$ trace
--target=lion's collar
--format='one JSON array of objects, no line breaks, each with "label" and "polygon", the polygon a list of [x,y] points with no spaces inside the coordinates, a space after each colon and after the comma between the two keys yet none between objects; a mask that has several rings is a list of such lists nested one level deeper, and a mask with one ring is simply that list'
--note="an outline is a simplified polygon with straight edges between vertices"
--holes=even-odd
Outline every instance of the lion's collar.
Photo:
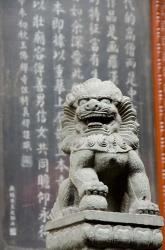
[{"label": "lion's collar", "polygon": [[90,150],[102,152],[117,153],[124,153],[129,151],[133,149],[132,148],[124,142],[122,138],[119,134],[115,133],[108,136],[103,134],[96,134],[88,135],[81,137],[77,139],[72,147],[72,151],[73,151],[86,150],[84,149]]}]

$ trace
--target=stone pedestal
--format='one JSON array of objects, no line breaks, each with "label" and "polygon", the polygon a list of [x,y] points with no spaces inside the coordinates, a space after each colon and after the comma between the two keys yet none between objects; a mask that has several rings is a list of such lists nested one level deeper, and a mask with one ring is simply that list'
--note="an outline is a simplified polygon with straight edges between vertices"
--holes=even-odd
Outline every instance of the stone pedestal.
[{"label": "stone pedestal", "polygon": [[129,249],[129,250],[133,249],[146,250],[150,249],[155,250],[160,248],[163,239],[161,231],[161,227],[163,226],[163,218],[160,216],[139,214],[132,214],[113,212],[109,212],[90,210],[85,210],[87,211],[78,212],[70,215],[61,219],[54,221],[49,221],[46,226],[46,229],[48,233],[46,243],[48,250],[96,250]]}]

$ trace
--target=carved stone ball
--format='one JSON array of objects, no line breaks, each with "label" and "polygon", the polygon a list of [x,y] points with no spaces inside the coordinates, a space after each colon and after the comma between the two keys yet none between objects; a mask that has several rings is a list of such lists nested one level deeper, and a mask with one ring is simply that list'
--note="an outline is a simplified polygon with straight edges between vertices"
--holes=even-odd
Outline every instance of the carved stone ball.
[{"label": "carved stone ball", "polygon": [[[108,205],[106,200],[105,197],[98,195],[84,195],[83,198],[82,198],[79,206],[80,210],[88,209],[93,210],[106,210]],[[99,203],[99,208],[98,206]]]}]

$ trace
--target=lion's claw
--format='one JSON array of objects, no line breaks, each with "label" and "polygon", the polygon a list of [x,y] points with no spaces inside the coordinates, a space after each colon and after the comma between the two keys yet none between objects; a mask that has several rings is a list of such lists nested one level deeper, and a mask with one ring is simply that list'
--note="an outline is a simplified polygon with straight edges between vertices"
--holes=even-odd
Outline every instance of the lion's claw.
[{"label": "lion's claw", "polygon": [[86,195],[98,195],[106,197],[107,193],[108,192],[103,191],[93,190],[87,190],[83,193]]},{"label": "lion's claw", "polygon": [[132,205],[130,209],[130,213],[141,214],[159,215],[160,215],[159,209],[157,205],[157,204],[151,202],[147,200],[140,200],[138,201],[137,201]]},{"label": "lion's claw", "polygon": [[156,215],[160,215],[160,214],[159,210],[154,210],[150,209],[152,210],[148,209],[138,209],[137,208],[136,213],[141,214],[145,214]]},{"label": "lion's claw", "polygon": [[108,192],[108,187],[101,182],[96,182],[92,183],[86,183],[84,190],[82,193],[84,194],[82,195],[98,195],[106,197],[106,196]]}]

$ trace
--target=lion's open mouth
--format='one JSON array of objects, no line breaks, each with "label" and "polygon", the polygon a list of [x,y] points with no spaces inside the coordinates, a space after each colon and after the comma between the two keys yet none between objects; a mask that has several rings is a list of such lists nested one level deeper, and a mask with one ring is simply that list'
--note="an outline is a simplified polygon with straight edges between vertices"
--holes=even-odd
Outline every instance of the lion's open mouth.
[{"label": "lion's open mouth", "polygon": [[87,124],[87,125],[92,124],[96,124],[94,123],[98,124],[100,123],[103,124],[109,124],[115,120],[116,116],[117,115],[115,113],[110,114],[112,115],[103,114],[105,113],[100,113],[96,112],[98,113],[93,113],[89,115],[87,115],[83,117],[81,117],[81,120]]}]

